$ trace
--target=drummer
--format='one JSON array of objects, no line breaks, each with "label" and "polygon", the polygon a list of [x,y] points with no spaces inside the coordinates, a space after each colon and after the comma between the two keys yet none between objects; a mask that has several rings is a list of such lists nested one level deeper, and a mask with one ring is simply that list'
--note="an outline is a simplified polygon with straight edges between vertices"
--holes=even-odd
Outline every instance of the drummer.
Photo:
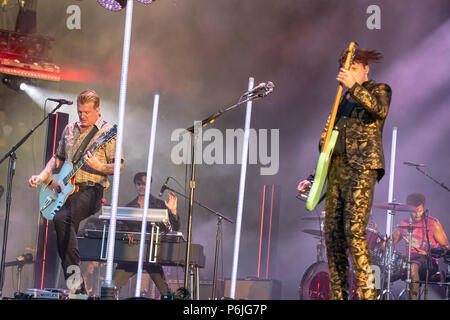
[{"label": "drummer", "polygon": [[[411,279],[414,281],[425,280],[427,268],[427,254],[431,248],[442,247],[449,249],[449,245],[447,237],[438,219],[428,214],[428,209],[424,211],[426,200],[425,195],[418,193],[412,193],[407,196],[406,203],[411,206],[416,207],[415,211],[410,213],[410,217],[403,220],[398,226],[407,226],[411,223],[415,228],[412,233],[411,238]],[[408,242],[409,237],[407,228],[397,228],[394,232],[392,237],[394,245],[403,239]],[[413,282],[410,285],[411,299],[416,300],[419,292],[419,283]],[[429,277],[438,271],[438,265],[435,259],[430,257]]]}]

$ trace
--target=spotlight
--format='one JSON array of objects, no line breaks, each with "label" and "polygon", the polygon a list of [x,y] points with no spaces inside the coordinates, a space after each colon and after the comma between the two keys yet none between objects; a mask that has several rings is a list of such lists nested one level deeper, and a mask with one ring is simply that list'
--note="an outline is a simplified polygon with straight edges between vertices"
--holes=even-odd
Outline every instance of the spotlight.
[{"label": "spotlight", "polygon": [[[103,7],[108,10],[115,11],[119,11],[125,7],[126,5],[127,0],[97,0],[98,3]],[[155,0],[136,0],[146,5],[150,4]]]},{"label": "spotlight", "polygon": [[2,79],[2,83],[9,88],[16,91],[25,90],[27,87],[26,82],[26,78],[12,75],[3,75]]}]

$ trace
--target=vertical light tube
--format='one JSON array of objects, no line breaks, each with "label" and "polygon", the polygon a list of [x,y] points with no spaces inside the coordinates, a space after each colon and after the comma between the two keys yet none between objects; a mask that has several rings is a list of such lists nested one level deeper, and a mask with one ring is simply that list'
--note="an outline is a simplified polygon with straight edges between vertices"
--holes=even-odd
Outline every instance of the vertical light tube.
[{"label": "vertical light tube", "polygon": [[118,128],[116,142],[113,183],[112,192],[112,204],[111,215],[108,234],[107,249],[107,257],[106,272],[104,286],[109,288],[114,287],[114,283],[112,283],[112,276],[116,227],[116,220],[118,197],[120,178],[120,171],[122,152],[123,131],[127,86],[127,82],[130,46],[132,20],[133,6],[133,0],[127,1],[123,51],[120,91],[119,101],[118,124]]},{"label": "vertical light tube", "polygon": [[[396,146],[397,134],[397,127],[393,127],[392,140],[391,150],[390,171],[389,183],[388,198],[388,202],[392,202],[393,200],[394,177],[395,169]],[[386,234],[389,238],[390,237],[392,232],[392,228],[393,216],[390,210],[388,210],[386,226]]]},{"label": "vertical light tube", "polygon": [[143,261],[145,242],[145,237],[146,231],[148,210],[149,204],[149,200],[151,185],[152,169],[153,165],[154,151],[156,131],[157,119],[159,104],[159,93],[155,93],[154,100],[151,131],[150,134],[150,141],[148,157],[147,170],[147,174],[145,192],[144,204],[141,231],[139,254],[137,274],[136,287],[135,296],[140,297],[142,278]]},{"label": "vertical light tube", "polygon": [[[394,127],[393,129],[391,151],[390,172],[389,185],[388,198],[388,202],[393,202],[394,173],[395,169],[396,144],[397,136],[397,127]],[[390,301],[391,273],[391,266],[392,250],[392,246],[389,246],[387,263],[388,261],[388,273],[386,281],[387,282],[386,293],[386,299]],[[396,213],[389,210],[387,211],[386,234],[389,239],[392,234],[392,228],[393,218]]]},{"label": "vertical light tube", "polygon": [[[233,300],[235,297],[235,291],[236,287],[237,273],[239,253],[240,237],[242,216],[243,208],[245,185],[246,174],[248,155],[249,134],[251,117],[252,106],[252,102],[251,100],[247,102],[244,135],[243,147],[241,163],[241,168],[240,181],[236,223],[235,236],[233,259],[232,271],[230,289],[230,296]],[[253,88],[254,84],[254,77],[249,77],[248,92]]]}]

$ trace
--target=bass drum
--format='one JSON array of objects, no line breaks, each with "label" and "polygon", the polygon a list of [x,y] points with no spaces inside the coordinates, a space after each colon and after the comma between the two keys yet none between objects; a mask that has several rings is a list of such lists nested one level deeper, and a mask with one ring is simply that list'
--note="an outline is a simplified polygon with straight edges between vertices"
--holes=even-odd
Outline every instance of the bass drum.
[{"label": "bass drum", "polygon": [[329,300],[329,277],[328,264],[325,262],[316,262],[307,269],[302,278],[299,289],[299,300]]},{"label": "bass drum", "polygon": [[[330,300],[329,278],[329,274],[328,265],[326,262],[316,262],[309,267],[304,274],[301,280],[299,291],[299,300]],[[350,271],[349,272],[351,276],[352,284],[352,291],[349,299],[355,300],[357,298],[356,289],[356,285],[353,273],[354,272]]]}]

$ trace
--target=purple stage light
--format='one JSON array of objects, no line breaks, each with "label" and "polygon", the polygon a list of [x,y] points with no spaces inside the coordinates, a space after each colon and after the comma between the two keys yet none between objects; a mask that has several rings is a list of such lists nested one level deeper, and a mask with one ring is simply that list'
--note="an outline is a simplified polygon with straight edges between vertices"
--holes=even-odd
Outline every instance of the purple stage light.
[{"label": "purple stage light", "polygon": [[128,0],[97,0],[99,4],[103,7],[108,10],[115,11],[119,11],[124,7],[126,6],[126,1]]},{"label": "purple stage light", "polygon": [[[97,0],[98,3],[103,7],[108,10],[113,11],[119,11],[123,9],[126,5],[127,0]],[[150,4],[155,0],[137,0],[137,1],[146,5]]]}]

